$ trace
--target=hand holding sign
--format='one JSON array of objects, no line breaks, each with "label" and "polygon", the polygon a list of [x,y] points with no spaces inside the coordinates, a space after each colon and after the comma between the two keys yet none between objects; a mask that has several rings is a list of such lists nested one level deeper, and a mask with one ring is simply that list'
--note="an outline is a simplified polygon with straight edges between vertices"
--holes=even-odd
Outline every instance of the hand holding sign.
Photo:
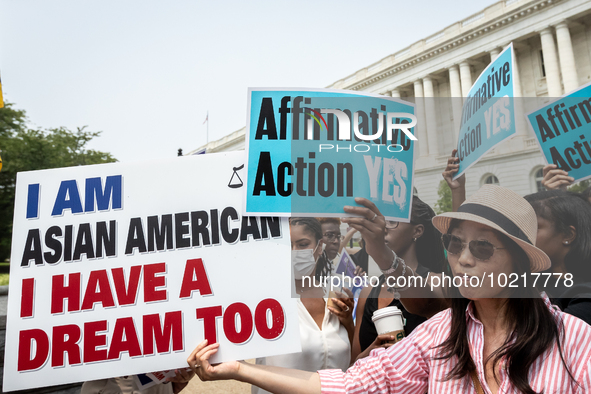
[{"label": "hand holding sign", "polygon": [[359,217],[344,218],[341,220],[356,229],[361,233],[366,245],[366,251],[376,262],[382,269],[387,269],[392,261],[393,255],[392,251],[386,246],[385,237],[386,220],[374,203],[364,198],[357,197],[354,201],[363,206],[344,206],[345,212],[359,216]]},{"label": "hand holding sign", "polygon": [[446,181],[452,192],[452,211],[456,211],[465,199],[465,188],[466,176],[464,172],[459,178],[454,179],[455,174],[459,171],[459,160],[456,156],[457,152],[457,149],[453,149],[452,153],[450,158],[448,158],[447,165],[442,175],[445,181]]},{"label": "hand holding sign", "polygon": [[541,182],[544,187],[549,190],[559,189],[566,190],[568,186],[572,185],[574,178],[569,176],[567,172],[558,168],[558,166],[554,164],[549,164],[543,168],[543,178]]},{"label": "hand holding sign", "polygon": [[454,180],[454,175],[458,172],[459,168],[459,163],[460,159],[456,157],[457,153],[457,149],[453,149],[451,156],[447,161],[447,165],[442,175],[445,180],[452,191],[456,189],[465,187],[466,178],[464,174]]},{"label": "hand holding sign", "polygon": [[236,361],[229,361],[214,365],[209,364],[209,359],[218,352],[220,344],[216,343],[209,345],[207,340],[204,340],[196,347],[187,359],[187,363],[196,375],[203,381],[224,380],[233,379],[237,376],[240,369],[240,362]]}]

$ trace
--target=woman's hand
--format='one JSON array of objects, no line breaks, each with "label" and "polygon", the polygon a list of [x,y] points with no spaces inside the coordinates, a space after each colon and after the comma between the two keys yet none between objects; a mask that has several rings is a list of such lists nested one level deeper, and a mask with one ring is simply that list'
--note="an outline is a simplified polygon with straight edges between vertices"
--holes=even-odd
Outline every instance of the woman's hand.
[{"label": "woman's hand", "polygon": [[344,218],[341,220],[360,232],[365,242],[367,252],[376,262],[380,268],[385,269],[390,268],[393,258],[393,252],[389,249],[385,243],[385,226],[386,222],[384,217],[374,203],[364,198],[357,198],[354,200],[362,206],[345,206],[343,211],[361,217],[350,217]]},{"label": "woman's hand", "polygon": [[457,149],[453,149],[451,156],[447,161],[447,165],[442,175],[452,191],[459,188],[465,188],[465,184],[466,180],[465,173],[455,180],[453,180],[454,175],[458,172],[459,168],[459,158],[456,157]]},{"label": "woman's hand", "polygon": [[366,275],[366,273],[361,266],[356,265],[356,266],[354,274],[355,276],[359,276],[362,277]]},{"label": "woman's hand", "polygon": [[236,379],[240,369],[240,363],[236,361],[220,363],[212,366],[209,362],[209,358],[217,352],[219,347],[219,342],[207,346],[207,340],[203,340],[193,351],[187,359],[187,363],[193,371],[202,381]]},{"label": "woman's hand", "polygon": [[331,298],[333,307],[328,307],[329,311],[337,316],[340,322],[345,328],[348,334],[349,340],[352,345],[353,342],[355,329],[355,325],[352,317],[354,306],[353,294],[348,288],[343,288],[344,292],[345,293],[334,291],[338,298]]},{"label": "woman's hand", "polygon": [[557,165],[553,164],[549,164],[543,168],[543,174],[544,176],[541,182],[544,187],[549,190],[559,189],[560,190],[565,190],[573,183],[574,179],[573,177],[570,177],[566,171],[558,169]]},{"label": "woman's hand", "polygon": [[378,335],[371,345],[358,355],[357,360],[368,357],[371,351],[379,347],[387,348],[393,345],[396,338],[392,335],[387,334]]},{"label": "woman's hand", "polygon": [[172,383],[173,387],[173,394],[177,394],[185,388],[190,380],[194,377],[195,373],[191,368],[184,368],[180,369],[175,369],[175,376],[167,379],[167,381]]},{"label": "woman's hand", "polygon": [[337,316],[342,324],[346,326],[346,324],[353,323],[352,315],[354,307],[354,301],[353,294],[348,288],[343,288],[344,292],[335,292],[338,298],[332,298],[331,300],[333,306],[328,307],[329,311]]},{"label": "woman's hand", "polygon": [[465,201],[465,188],[466,178],[465,173],[463,174],[455,180],[452,179],[459,170],[459,163],[460,159],[456,157],[457,153],[457,149],[453,149],[451,156],[447,161],[447,165],[442,175],[444,179],[450,187],[452,194],[452,211],[456,212],[459,208],[461,204]]}]

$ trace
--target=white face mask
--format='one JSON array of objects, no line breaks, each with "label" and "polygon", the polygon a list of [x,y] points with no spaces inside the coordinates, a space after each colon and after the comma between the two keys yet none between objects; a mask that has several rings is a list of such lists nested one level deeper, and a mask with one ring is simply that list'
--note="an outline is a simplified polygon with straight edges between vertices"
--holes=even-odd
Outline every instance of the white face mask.
[{"label": "white face mask", "polygon": [[316,266],[316,261],[314,255],[316,248],[314,249],[292,250],[291,260],[295,279],[301,280],[305,276],[309,276],[313,274]]}]

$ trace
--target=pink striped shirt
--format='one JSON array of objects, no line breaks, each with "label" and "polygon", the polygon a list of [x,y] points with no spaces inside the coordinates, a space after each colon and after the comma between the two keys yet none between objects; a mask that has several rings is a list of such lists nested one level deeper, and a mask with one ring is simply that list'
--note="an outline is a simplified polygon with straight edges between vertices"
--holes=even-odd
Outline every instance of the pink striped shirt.
[{"label": "pink striped shirt", "polygon": [[[387,349],[380,348],[372,351],[370,357],[358,361],[345,373],[340,370],[326,370],[320,371],[322,394],[343,393],[379,393],[422,394],[426,392],[438,394],[476,393],[470,375],[460,379],[444,381],[444,378],[457,362],[455,357],[449,360],[433,360],[440,350],[433,347],[442,343],[448,338],[451,326],[451,309],[441,312],[415,329],[410,336]],[[553,309],[555,316],[563,319],[565,334],[562,344],[563,356],[577,383],[570,378],[563,364],[556,344],[536,360],[530,369],[529,380],[531,387],[537,392],[544,390],[544,394],[591,393],[591,327],[581,320]],[[472,302],[466,312],[470,351],[475,361],[480,381],[486,393],[491,393],[486,383],[482,355],[484,342],[483,325],[472,313]],[[500,381],[498,393],[519,393],[511,384],[507,373],[501,367],[501,372],[497,375]],[[546,304],[550,307],[549,300],[545,297]]]}]

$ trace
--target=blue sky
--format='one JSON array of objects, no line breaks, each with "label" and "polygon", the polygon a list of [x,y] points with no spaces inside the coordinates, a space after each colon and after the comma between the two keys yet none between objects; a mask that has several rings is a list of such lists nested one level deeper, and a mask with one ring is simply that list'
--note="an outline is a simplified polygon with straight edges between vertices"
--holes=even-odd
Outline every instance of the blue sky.
[{"label": "blue sky", "polygon": [[203,122],[209,110],[209,140],[217,139],[245,126],[247,87],[299,87],[322,88],[368,65],[492,4],[491,0],[418,1],[378,0],[356,1],[288,1],[90,0],[0,0],[0,69],[5,100],[26,111],[31,125],[46,128],[64,126],[73,129],[87,124],[89,130],[102,131],[102,135],[91,143],[91,148],[107,151],[123,162],[175,156],[179,147],[186,152],[206,143],[206,127]]}]

